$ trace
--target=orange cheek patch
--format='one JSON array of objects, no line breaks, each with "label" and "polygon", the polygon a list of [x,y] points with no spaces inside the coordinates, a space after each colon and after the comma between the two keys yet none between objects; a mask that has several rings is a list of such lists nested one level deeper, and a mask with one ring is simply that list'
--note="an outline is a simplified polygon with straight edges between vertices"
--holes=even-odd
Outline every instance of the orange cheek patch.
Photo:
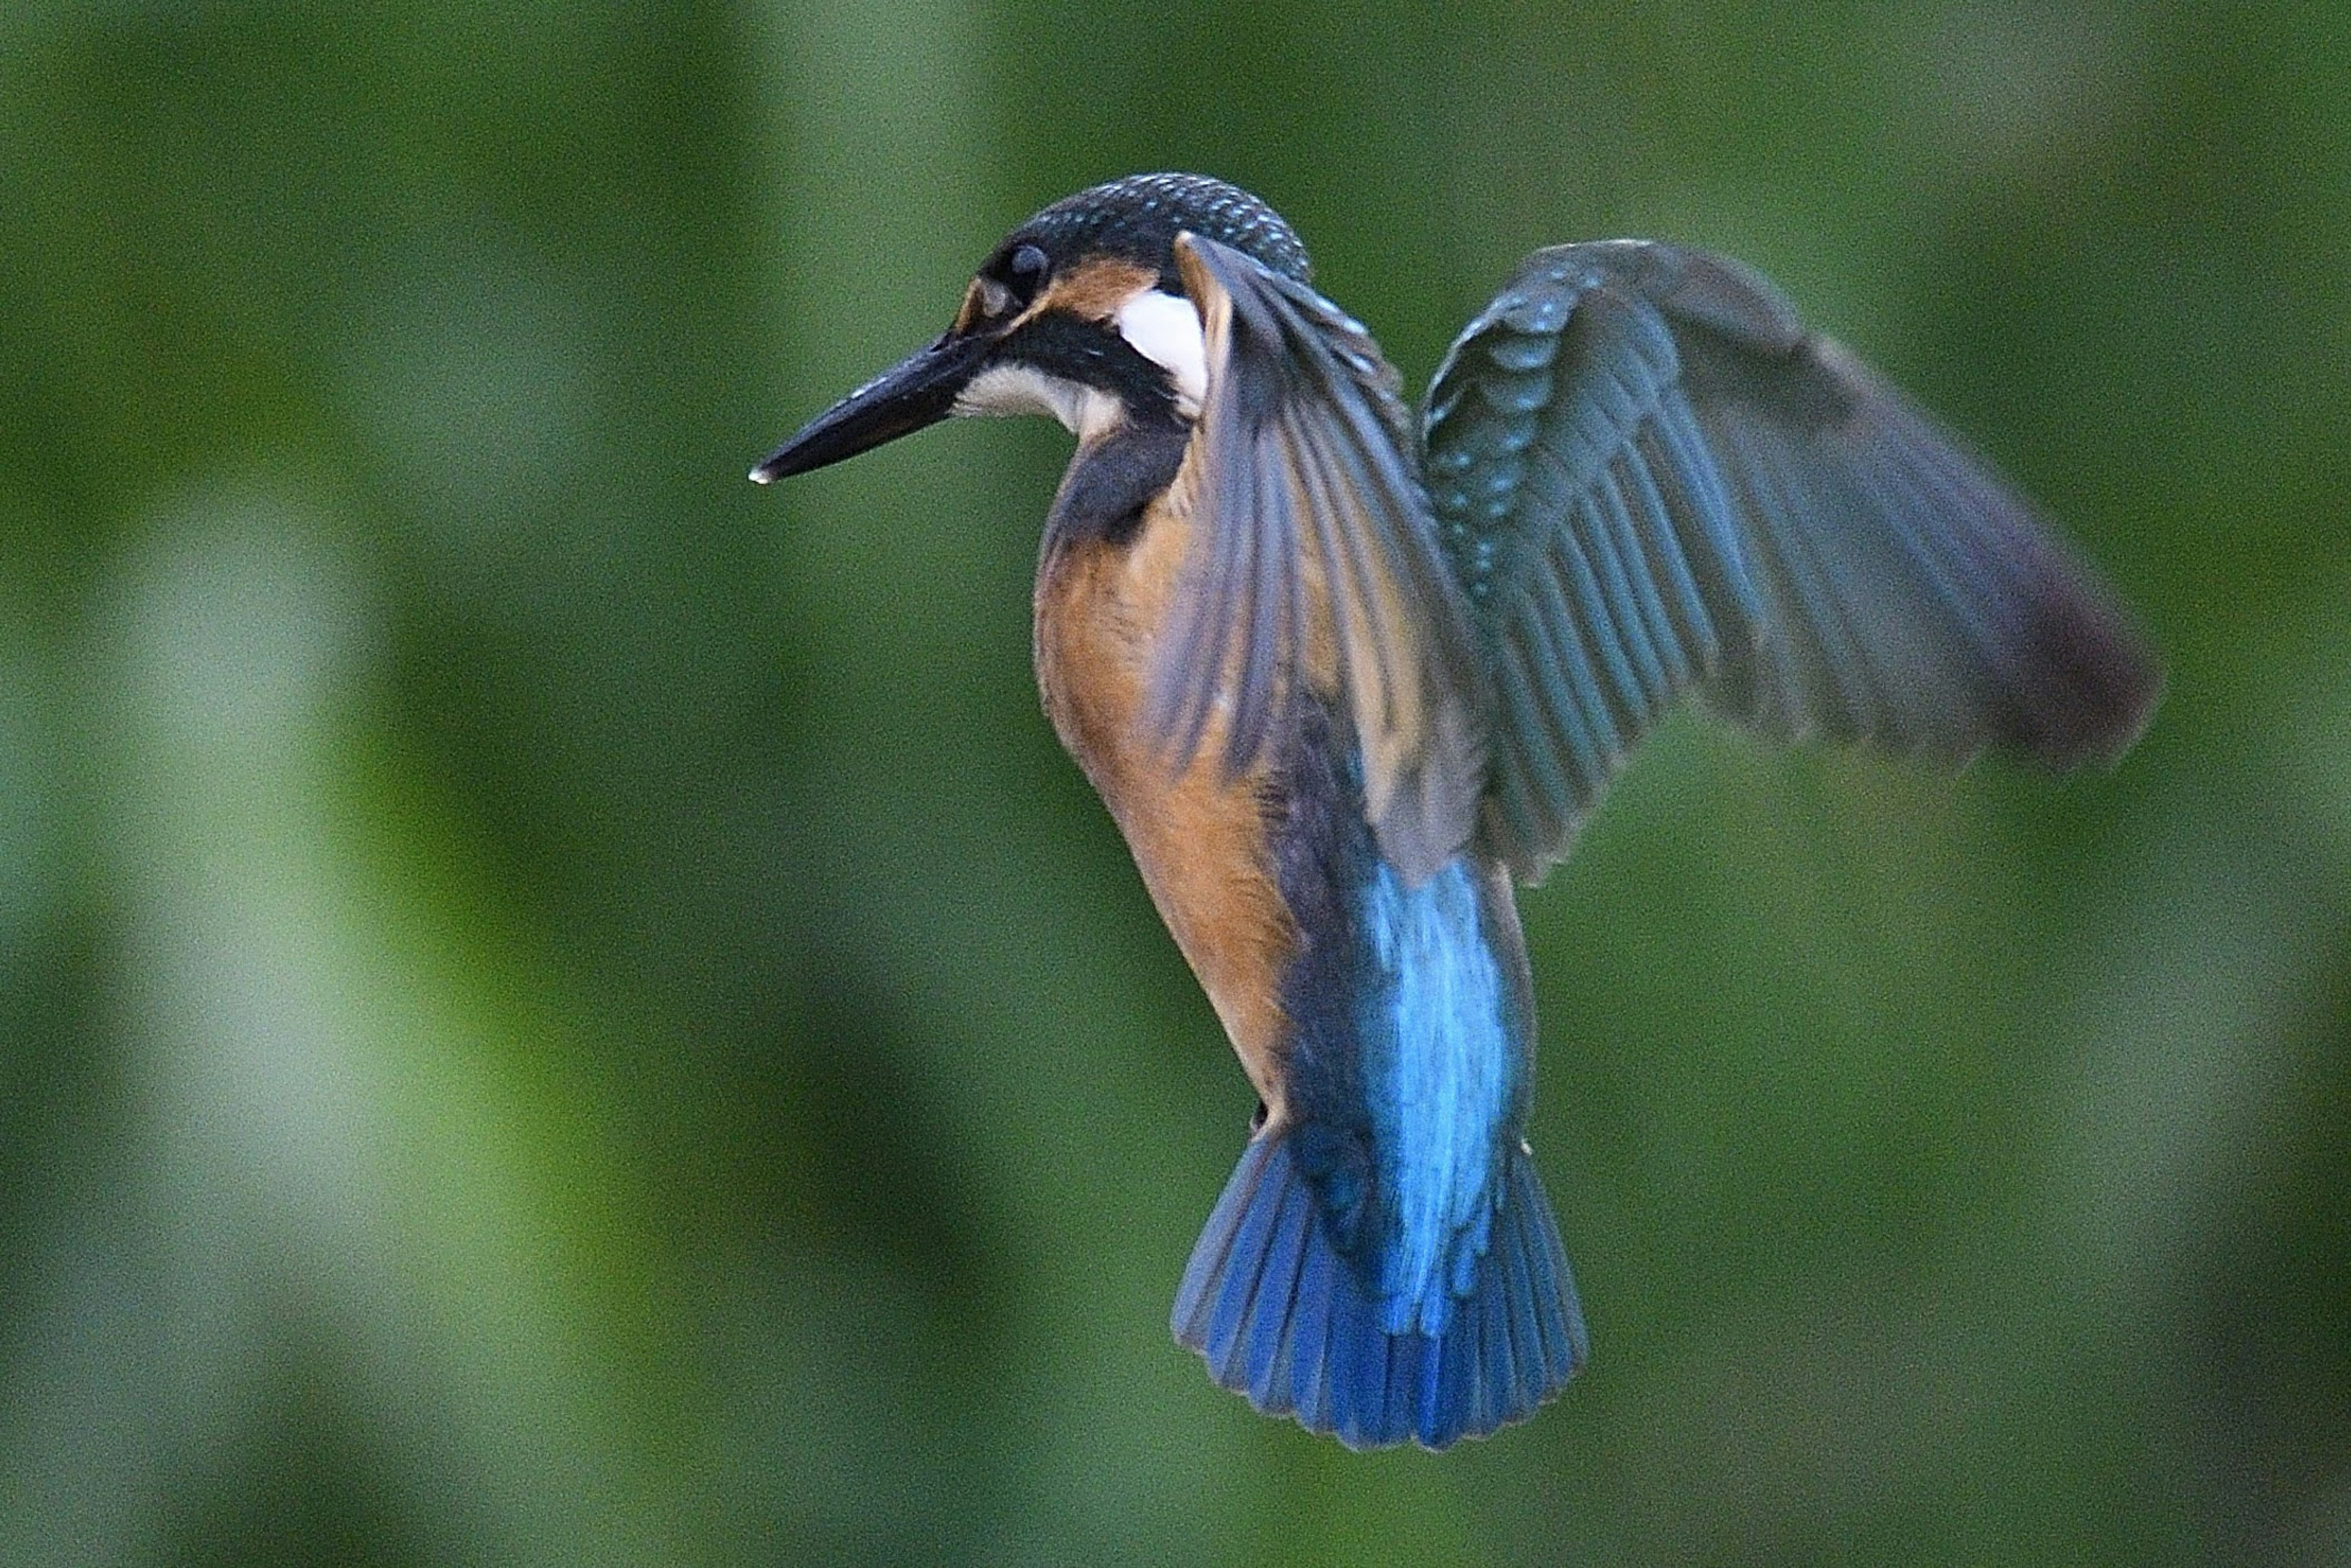
[{"label": "orange cheek patch", "polygon": [[1055,279],[1049,286],[1036,307],[1037,311],[1057,311],[1084,319],[1107,320],[1137,291],[1156,286],[1158,273],[1137,263],[1118,259],[1091,261]]},{"label": "orange cheek patch", "polygon": [[967,332],[985,319],[984,293],[979,281],[976,277],[968,287],[951,329],[956,333]]}]

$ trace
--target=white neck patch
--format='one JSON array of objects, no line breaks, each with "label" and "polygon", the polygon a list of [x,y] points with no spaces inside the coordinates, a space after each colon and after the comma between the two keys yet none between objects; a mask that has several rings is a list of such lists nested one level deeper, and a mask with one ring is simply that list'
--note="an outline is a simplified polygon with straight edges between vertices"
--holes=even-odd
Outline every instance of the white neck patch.
[{"label": "white neck patch", "polygon": [[1205,340],[1200,318],[1188,298],[1146,287],[1131,296],[1118,309],[1113,319],[1117,330],[1135,350],[1168,372],[1175,388],[1180,412],[1187,417],[1197,417],[1206,393]]}]

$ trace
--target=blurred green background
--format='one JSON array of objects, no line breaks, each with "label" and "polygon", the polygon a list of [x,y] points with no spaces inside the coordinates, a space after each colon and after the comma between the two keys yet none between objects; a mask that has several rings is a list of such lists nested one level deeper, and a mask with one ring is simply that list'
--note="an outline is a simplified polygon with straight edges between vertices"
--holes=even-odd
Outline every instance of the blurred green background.
[{"label": "blurred green background", "polygon": [[[988,1562],[2351,1562],[2351,13],[2339,4],[1372,5],[309,5],[9,0],[0,37],[0,1562],[36,1563]],[[769,493],[741,474],[807,414],[943,326],[973,264],[1035,206],[1114,173],[1172,166],[1238,180],[1282,209],[1415,385],[1523,251],[1562,238],[1655,234],[1737,252],[1966,432],[2098,560],[2167,653],[2171,688],[2148,739],[2117,771],[2055,780],[1993,760],[1954,780],[1855,756],[1773,754],[1686,715],[1650,743],[1569,863],[1527,900],[1546,1050],[1534,1134],[1591,1313],[1591,1369],[1532,1424],[1447,1455],[1351,1456],[1215,1390],[1164,1326],[1176,1275],[1241,1143],[1252,1099],[1112,831],[1035,708],[1026,603],[1037,532],[1068,438],[1040,423],[956,425]]]}]

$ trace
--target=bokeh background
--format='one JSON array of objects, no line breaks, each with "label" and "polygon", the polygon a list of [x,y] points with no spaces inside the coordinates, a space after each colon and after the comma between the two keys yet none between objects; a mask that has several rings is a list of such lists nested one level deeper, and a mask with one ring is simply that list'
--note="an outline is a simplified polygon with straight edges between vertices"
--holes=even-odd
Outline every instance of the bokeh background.
[{"label": "bokeh background", "polygon": [[[0,1551],[9,1563],[2351,1562],[2351,9],[2330,4],[198,4],[9,0],[0,35]],[[1038,526],[1068,441],[1042,423],[960,423],[768,492],[742,471],[810,412],[944,325],[970,267],[1029,210],[1098,178],[1163,166],[1218,172],[1270,198],[1415,383],[1523,251],[1564,238],[1655,234],[1735,251],[1954,422],[2098,560],[2167,653],[2171,687],[2149,737],[2118,770],[2056,780],[1994,759],[1954,780],[1855,756],[1771,753],[1686,714],[1646,747],[1569,864],[1524,903],[1545,1026],[1537,1145],[1591,1311],[1591,1369],[1532,1424],[1448,1455],[1351,1456],[1217,1392],[1164,1327],[1176,1277],[1240,1145],[1251,1099],[1113,832],[1036,712],[1026,604]]]}]

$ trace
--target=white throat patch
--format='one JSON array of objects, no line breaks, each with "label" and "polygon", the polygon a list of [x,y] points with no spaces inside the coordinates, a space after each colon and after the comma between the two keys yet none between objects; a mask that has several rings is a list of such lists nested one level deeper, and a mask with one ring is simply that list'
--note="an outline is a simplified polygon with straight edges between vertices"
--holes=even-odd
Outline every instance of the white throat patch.
[{"label": "white throat patch", "polygon": [[1029,365],[1007,363],[991,366],[974,378],[956,398],[953,412],[958,415],[1015,415],[1045,414],[1055,418],[1082,441],[1090,441],[1108,433],[1124,419],[1124,413],[1116,398],[1097,389],[1051,375]]},{"label": "white throat patch", "polygon": [[1135,350],[1168,372],[1176,391],[1180,412],[1187,417],[1197,417],[1206,392],[1205,340],[1199,316],[1188,298],[1145,287],[1129,298],[1114,314],[1116,329]]}]

